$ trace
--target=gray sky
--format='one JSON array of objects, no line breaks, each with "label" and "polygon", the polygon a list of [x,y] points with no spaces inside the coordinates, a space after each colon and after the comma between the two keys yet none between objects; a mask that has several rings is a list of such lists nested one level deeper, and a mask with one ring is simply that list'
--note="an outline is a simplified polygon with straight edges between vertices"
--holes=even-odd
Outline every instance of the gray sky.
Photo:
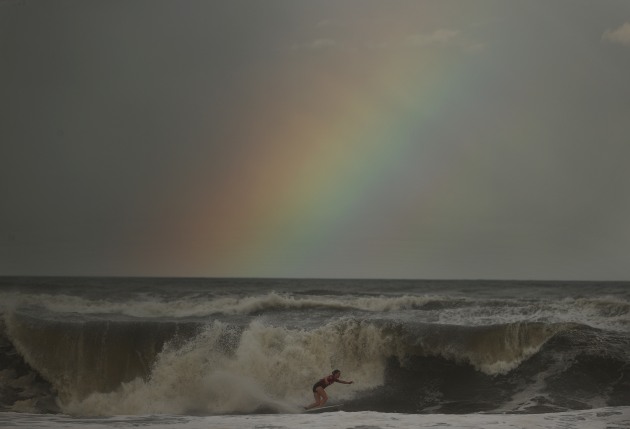
[{"label": "gray sky", "polygon": [[0,12],[0,275],[298,276],[309,277],[585,279],[630,280],[630,1],[533,0],[335,1],[34,1],[2,0]]}]

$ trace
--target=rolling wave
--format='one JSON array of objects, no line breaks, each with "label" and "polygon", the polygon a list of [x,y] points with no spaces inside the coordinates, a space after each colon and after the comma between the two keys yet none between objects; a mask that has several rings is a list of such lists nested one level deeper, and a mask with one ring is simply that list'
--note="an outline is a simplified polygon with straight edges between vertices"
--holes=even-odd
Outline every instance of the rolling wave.
[{"label": "rolling wave", "polygon": [[212,323],[92,320],[52,320],[14,311],[5,317],[1,335],[3,360],[11,369],[1,374],[14,393],[2,396],[3,408],[11,410],[30,409],[42,412],[56,409],[69,414],[104,415],[167,413],[218,414],[222,413],[289,412],[311,401],[310,386],[334,367],[341,368],[344,378],[356,381],[350,386],[331,386],[329,394],[346,403],[349,410],[412,412],[468,412],[494,410],[517,412],[551,411],[592,406],[629,404],[630,344],[627,336],[575,323],[524,322],[474,326],[449,325],[386,319],[341,318],[311,330],[269,325],[259,318],[241,326],[218,321]]}]

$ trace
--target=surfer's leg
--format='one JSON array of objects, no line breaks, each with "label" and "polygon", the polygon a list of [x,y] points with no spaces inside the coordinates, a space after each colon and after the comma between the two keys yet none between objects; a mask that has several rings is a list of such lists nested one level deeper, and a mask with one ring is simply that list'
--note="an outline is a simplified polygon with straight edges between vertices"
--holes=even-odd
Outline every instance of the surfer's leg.
[{"label": "surfer's leg", "polygon": [[319,395],[316,391],[312,394],[314,394],[314,402],[304,408],[307,409],[307,410],[315,407],[318,406],[319,402]]},{"label": "surfer's leg", "polygon": [[306,410],[313,408],[317,406],[318,406],[319,402],[319,396],[317,392],[314,392],[314,398],[315,402],[305,407]]},{"label": "surfer's leg", "polygon": [[315,402],[307,406],[306,409],[310,409],[316,407],[321,406],[325,404],[328,398],[326,393],[325,390],[321,387],[317,387],[315,391],[314,392],[314,398]]},{"label": "surfer's leg", "polygon": [[320,387],[319,386],[317,390],[319,394],[319,401],[317,406],[323,406],[327,402],[328,398],[324,388]]}]

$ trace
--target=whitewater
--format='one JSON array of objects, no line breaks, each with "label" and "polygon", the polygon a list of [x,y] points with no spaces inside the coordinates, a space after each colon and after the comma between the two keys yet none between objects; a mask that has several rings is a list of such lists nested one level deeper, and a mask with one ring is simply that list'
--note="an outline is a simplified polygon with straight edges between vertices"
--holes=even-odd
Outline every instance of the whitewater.
[{"label": "whitewater", "polygon": [[[630,290],[625,282],[579,282],[238,279],[91,278],[0,278],[0,427],[312,427],[351,427],[396,428],[441,426],[457,428],[528,427],[630,427]],[[341,411],[304,415],[302,407],[312,401],[311,385],[338,367],[343,379],[355,381],[352,385],[333,385],[327,388],[331,404],[342,404]]]}]

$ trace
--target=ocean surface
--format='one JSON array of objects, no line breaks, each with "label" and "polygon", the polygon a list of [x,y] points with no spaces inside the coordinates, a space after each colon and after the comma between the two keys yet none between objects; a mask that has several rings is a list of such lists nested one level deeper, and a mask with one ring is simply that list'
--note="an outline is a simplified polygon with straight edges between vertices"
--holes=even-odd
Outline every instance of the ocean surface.
[{"label": "ocean surface", "polygon": [[[107,427],[212,428],[401,428],[424,427],[479,428],[630,428],[630,282],[587,282],[247,279],[93,278],[4,278],[0,279],[0,427],[102,428]],[[311,386],[337,367],[352,385],[336,384],[328,387],[329,404],[343,404],[340,411],[303,414],[303,407],[313,401]]]}]

